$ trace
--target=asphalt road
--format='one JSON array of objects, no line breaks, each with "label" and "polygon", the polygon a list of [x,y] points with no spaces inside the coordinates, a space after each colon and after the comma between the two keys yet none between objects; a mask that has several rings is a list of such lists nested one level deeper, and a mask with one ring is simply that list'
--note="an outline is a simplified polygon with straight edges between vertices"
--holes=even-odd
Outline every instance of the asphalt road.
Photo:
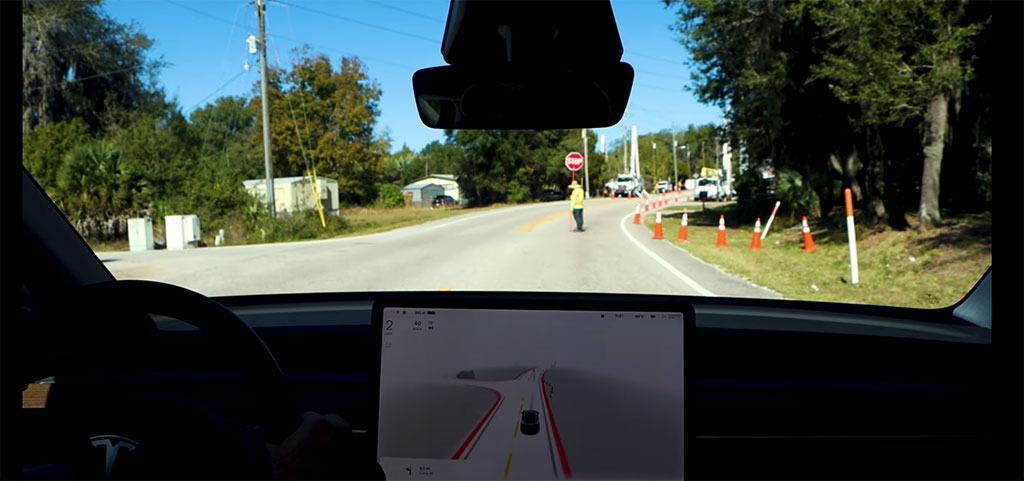
[{"label": "asphalt road", "polygon": [[[270,293],[402,290],[493,290],[672,294],[780,298],[779,294],[726,274],[664,241],[653,240],[645,226],[631,224],[636,199],[587,199],[584,214],[585,232],[570,232],[568,202],[563,201],[493,209],[372,235],[303,242],[198,248],[179,251],[103,252],[96,254],[117,279],[151,279],[180,285],[210,296]],[[653,209],[642,215],[655,215]]]},{"label": "asphalt road", "polygon": [[[656,392],[638,385],[605,376],[598,372],[559,368],[545,371],[541,376],[548,399],[546,404],[554,415],[559,435],[560,443],[573,477],[584,479],[610,478],[615,479],[681,479],[683,475],[682,390],[677,388],[675,392]],[[656,365],[647,369],[657,369]]]}]

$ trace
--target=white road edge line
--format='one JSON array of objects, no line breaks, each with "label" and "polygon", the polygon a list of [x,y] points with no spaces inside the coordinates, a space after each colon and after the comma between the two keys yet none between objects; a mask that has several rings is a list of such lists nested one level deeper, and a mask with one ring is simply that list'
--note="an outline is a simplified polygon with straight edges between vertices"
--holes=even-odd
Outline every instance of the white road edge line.
[{"label": "white road edge line", "polygon": [[626,219],[631,219],[635,214],[631,213],[625,216],[620,223],[620,228],[627,238],[633,242],[639,249],[661,265],[667,270],[678,278],[685,284],[702,295],[712,297],[718,297],[695,281],[678,270],[662,258],[644,246],[631,235],[627,230],[625,226]]}]

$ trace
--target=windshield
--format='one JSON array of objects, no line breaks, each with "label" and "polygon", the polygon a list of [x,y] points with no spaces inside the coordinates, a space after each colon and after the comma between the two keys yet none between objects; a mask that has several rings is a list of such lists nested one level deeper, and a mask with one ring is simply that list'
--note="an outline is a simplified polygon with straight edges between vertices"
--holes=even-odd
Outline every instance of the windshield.
[{"label": "windshield", "polygon": [[[958,302],[991,265],[992,153],[991,84],[995,75],[990,4],[943,2],[793,1],[788,3],[690,0],[611,1],[625,53],[636,74],[624,118],[608,128],[534,131],[432,130],[420,123],[409,78],[416,70],[445,64],[440,51],[449,2],[265,2],[191,2],[26,0],[23,15],[23,164],[116,278],[171,282],[211,296],[308,292],[443,290],[602,292],[770,298],[933,308]],[[577,171],[568,168],[573,153],[585,159]],[[653,190],[638,179],[665,179]],[[618,189],[612,179],[637,185]]]}]

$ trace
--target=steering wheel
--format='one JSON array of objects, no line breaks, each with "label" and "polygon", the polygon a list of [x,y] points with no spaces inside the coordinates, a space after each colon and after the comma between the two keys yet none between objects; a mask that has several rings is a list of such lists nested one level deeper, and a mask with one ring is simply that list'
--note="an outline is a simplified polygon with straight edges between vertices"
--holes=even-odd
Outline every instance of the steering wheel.
[{"label": "steering wheel", "polygon": [[[267,471],[269,461],[262,446],[263,439],[278,444],[301,423],[301,416],[287,387],[283,373],[271,352],[255,332],[231,311],[221,304],[196,292],[166,283],[138,280],[120,280],[79,287],[66,304],[58,309],[61,333],[82,352],[82,342],[95,341],[85,346],[92,363],[131,363],[133,355],[120,352],[113,358],[105,358],[96,351],[118,351],[128,340],[147,339],[145,331],[157,328],[146,313],[171,317],[196,327],[205,334],[224,359],[231,359],[233,371],[241,376],[243,387],[257,402],[256,421],[264,436],[255,436],[194,400],[174,395],[128,395],[120,390],[116,381],[91,385],[84,395],[70,396],[64,406],[53,402],[60,432],[69,434],[55,449],[67,448],[62,465],[80,473],[78,477],[135,478],[251,478]],[[54,391],[63,386],[59,376]],[[265,456],[252,458],[254,452]]]}]

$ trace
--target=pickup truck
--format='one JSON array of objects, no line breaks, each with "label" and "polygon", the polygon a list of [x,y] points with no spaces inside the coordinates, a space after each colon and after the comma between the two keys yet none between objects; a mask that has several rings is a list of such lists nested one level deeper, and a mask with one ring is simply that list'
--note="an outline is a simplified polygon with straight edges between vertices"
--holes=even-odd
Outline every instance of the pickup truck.
[{"label": "pickup truck", "polygon": [[616,185],[614,193],[615,197],[625,197],[630,194],[635,197],[643,193],[644,189],[642,179],[638,179],[630,175],[621,175],[615,180]]},{"label": "pickup truck", "polygon": [[730,199],[733,195],[730,186],[720,186],[720,179],[710,178],[700,178],[697,182],[697,188],[695,197],[703,201],[711,200],[718,201],[724,201]]}]

